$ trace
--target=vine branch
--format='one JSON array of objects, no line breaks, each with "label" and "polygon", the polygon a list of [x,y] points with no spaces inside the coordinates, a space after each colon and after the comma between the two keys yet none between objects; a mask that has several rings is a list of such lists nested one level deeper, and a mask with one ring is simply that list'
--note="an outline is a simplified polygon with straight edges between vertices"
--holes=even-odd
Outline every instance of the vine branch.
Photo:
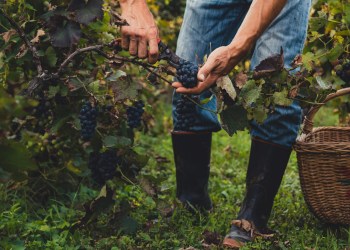
[{"label": "vine branch", "polygon": [[34,62],[36,65],[38,73],[38,75],[40,75],[44,72],[43,71],[42,65],[35,46],[30,42],[25,33],[23,29],[9,16],[1,9],[0,10],[0,14],[6,18],[11,25],[16,31],[20,37],[24,42],[28,48],[31,52],[33,56]]}]

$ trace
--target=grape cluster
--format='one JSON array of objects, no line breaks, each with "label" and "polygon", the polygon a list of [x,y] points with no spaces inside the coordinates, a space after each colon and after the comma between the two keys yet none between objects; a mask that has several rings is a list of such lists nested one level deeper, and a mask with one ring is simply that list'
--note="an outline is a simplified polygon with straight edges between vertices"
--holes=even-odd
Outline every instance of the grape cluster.
[{"label": "grape cluster", "polygon": [[179,82],[181,82],[184,87],[187,88],[192,88],[196,86],[197,84],[197,74],[199,69],[197,65],[188,61],[182,59],[179,61],[179,65],[177,68],[177,75],[176,75]]},{"label": "grape cluster", "polygon": [[88,166],[91,171],[92,175],[92,177],[97,183],[102,185],[103,184],[108,180],[112,179],[116,174],[116,167],[121,164],[121,160],[118,156],[115,150],[108,150],[108,151],[101,153],[97,153],[95,152],[90,154]]},{"label": "grape cluster", "polygon": [[51,123],[53,119],[52,114],[51,106],[51,102],[44,97],[40,97],[38,105],[34,107],[32,111],[32,115],[38,119],[36,119],[36,123],[34,126],[34,131],[41,133],[45,133],[45,132],[47,125]]},{"label": "grape cluster", "polygon": [[141,124],[141,118],[144,112],[144,104],[141,100],[136,102],[131,106],[127,107],[126,112],[127,116],[127,120],[128,126],[132,128],[136,128],[140,126]]},{"label": "grape cluster", "polygon": [[[196,123],[195,112],[196,108],[196,104],[194,103],[183,95],[181,95],[179,99],[176,102],[176,106],[175,110],[177,117],[177,121],[175,124],[174,129],[180,131],[189,131],[191,127],[193,127]],[[193,96],[189,96],[191,99],[196,98]]]},{"label": "grape cluster", "polygon": [[79,115],[81,127],[81,135],[83,140],[87,141],[91,139],[93,137],[97,123],[97,117],[98,111],[97,107],[93,107],[89,101],[85,102],[80,111],[80,115]]},{"label": "grape cluster", "polygon": [[344,82],[349,83],[350,83],[350,62],[348,62],[343,65],[342,64],[342,69],[337,71],[336,73]]}]

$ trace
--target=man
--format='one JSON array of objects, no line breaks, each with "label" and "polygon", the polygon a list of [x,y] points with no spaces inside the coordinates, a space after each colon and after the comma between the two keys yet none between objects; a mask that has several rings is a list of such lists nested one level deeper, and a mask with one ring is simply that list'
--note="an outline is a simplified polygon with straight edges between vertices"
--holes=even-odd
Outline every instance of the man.
[{"label": "man", "polygon": [[[261,60],[278,53],[283,47],[286,67],[302,50],[306,36],[308,16],[311,0],[187,0],[186,8],[177,46],[177,54],[184,59],[195,62],[209,54],[208,59],[198,73],[199,84],[195,87],[190,89],[184,88],[181,83],[175,82],[172,86],[177,89],[174,95],[174,104],[180,93],[208,95],[207,89],[214,84],[218,78],[228,74],[253,47],[254,51],[251,60],[251,69],[255,68]],[[252,143],[246,181],[246,194],[239,213],[224,241],[225,247],[238,248],[253,239],[255,235],[270,233],[267,224],[273,204],[274,199],[279,187],[290,156],[292,145],[296,138],[301,121],[301,110],[297,102],[287,107],[277,107],[264,123],[260,125],[255,122],[251,123]],[[193,126],[190,131],[173,131],[172,135],[177,181],[177,198],[185,204],[189,204],[200,209],[211,210],[212,204],[207,191],[209,172],[211,137],[212,132],[220,130],[220,125],[216,116],[205,110],[198,108],[196,111],[197,125]],[[130,54],[143,58],[147,58],[152,63],[156,61],[157,54],[156,41],[158,37],[157,28],[144,0],[121,0],[122,15],[129,22],[130,26],[122,28],[122,45],[125,49],[129,49]],[[213,99],[205,106],[215,110],[217,100]],[[177,114],[173,111],[174,123],[177,123]]]}]

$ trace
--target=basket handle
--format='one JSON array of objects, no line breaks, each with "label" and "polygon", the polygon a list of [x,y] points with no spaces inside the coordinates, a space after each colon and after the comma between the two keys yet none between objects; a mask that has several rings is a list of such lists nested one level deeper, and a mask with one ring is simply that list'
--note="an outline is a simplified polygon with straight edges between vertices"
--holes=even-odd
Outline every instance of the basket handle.
[{"label": "basket handle", "polygon": [[339,90],[334,93],[329,94],[325,99],[323,103],[312,106],[311,108],[305,116],[302,132],[304,134],[309,134],[313,129],[313,121],[314,117],[318,111],[324,104],[333,99],[344,95],[350,94],[350,87],[346,88],[344,88]]}]

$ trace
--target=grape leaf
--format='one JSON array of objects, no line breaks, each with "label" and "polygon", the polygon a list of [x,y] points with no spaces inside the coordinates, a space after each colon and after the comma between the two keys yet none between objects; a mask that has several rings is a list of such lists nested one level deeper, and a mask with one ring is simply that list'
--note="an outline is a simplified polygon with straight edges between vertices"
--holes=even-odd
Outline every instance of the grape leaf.
[{"label": "grape leaf", "polygon": [[258,86],[254,80],[248,80],[244,86],[243,87],[239,95],[239,96],[243,101],[243,105],[246,107],[248,107],[256,101],[259,97],[261,93],[261,85]]},{"label": "grape leaf", "polygon": [[317,82],[316,88],[320,90],[328,90],[332,88],[332,85],[326,81],[321,77],[320,76],[316,76],[315,78],[316,80],[316,84]]},{"label": "grape leaf", "polygon": [[21,144],[19,143],[10,142],[12,143],[2,144],[0,146],[0,167],[9,172],[17,172],[37,169],[37,165],[35,163],[31,158],[31,156],[27,149]]},{"label": "grape leaf", "polygon": [[58,26],[50,32],[51,41],[53,46],[56,47],[64,48],[66,47],[70,47],[75,44],[79,41],[82,35],[82,32],[80,28],[79,24],[76,23],[72,21],[67,21],[63,24]]},{"label": "grape leaf", "polygon": [[329,51],[328,56],[327,56],[329,61],[335,61],[344,51],[344,49],[342,45],[341,44],[337,44],[336,46]]},{"label": "grape leaf", "polygon": [[267,109],[262,105],[260,105],[258,106],[252,110],[251,111],[252,119],[253,119],[260,124],[264,122],[263,121],[267,118],[268,109]]},{"label": "grape leaf", "polygon": [[133,81],[128,78],[124,78],[126,79],[119,79],[118,81],[114,81],[110,82],[110,85],[112,90],[114,94],[115,100],[118,101],[128,99],[133,99],[137,97],[139,90],[143,88],[142,87],[139,83]]},{"label": "grape leaf", "polygon": [[101,0],[72,0],[68,8],[69,11],[75,11],[76,18],[74,19],[78,22],[82,24],[87,25],[96,19],[102,19],[103,15],[103,11],[102,7],[103,5],[103,1]]},{"label": "grape leaf", "polygon": [[117,147],[124,148],[131,145],[132,143],[131,139],[126,137],[116,136],[112,136],[110,135],[103,138],[103,143],[105,147]]},{"label": "grape leaf", "polygon": [[240,72],[235,76],[234,80],[236,88],[237,86],[240,90],[244,86],[248,79],[248,75],[242,72]]},{"label": "grape leaf", "polygon": [[216,85],[223,90],[225,90],[229,97],[233,100],[235,100],[237,96],[236,90],[234,88],[232,82],[228,76],[225,76],[221,77],[217,80]]},{"label": "grape leaf", "polygon": [[311,30],[316,31],[317,31],[322,28],[327,24],[327,17],[325,16],[321,16],[323,17],[311,17],[309,20],[309,26]]},{"label": "grape leaf", "polygon": [[285,88],[283,91],[279,92],[275,92],[273,95],[273,102],[278,105],[284,106],[288,106],[292,104],[293,100],[289,99],[288,96],[289,93],[288,92]]},{"label": "grape leaf", "polygon": [[281,47],[280,53],[269,57],[263,60],[255,67],[254,72],[254,77],[257,78],[263,77],[270,74],[271,73],[279,71],[283,69],[284,67],[284,59],[283,48]]},{"label": "grape leaf", "polygon": [[240,130],[243,130],[249,125],[247,117],[247,112],[242,106],[238,105],[230,105],[225,108],[220,114],[221,124],[222,128],[231,136]]},{"label": "grape leaf", "polygon": [[54,67],[56,65],[58,58],[57,58],[55,50],[51,47],[50,48],[49,46],[45,52],[45,58],[48,63],[48,64],[50,67]]},{"label": "grape leaf", "polygon": [[313,63],[312,63],[315,57],[314,53],[310,52],[306,52],[308,53],[302,55],[302,61],[304,66],[306,70],[311,71],[313,67]]}]

